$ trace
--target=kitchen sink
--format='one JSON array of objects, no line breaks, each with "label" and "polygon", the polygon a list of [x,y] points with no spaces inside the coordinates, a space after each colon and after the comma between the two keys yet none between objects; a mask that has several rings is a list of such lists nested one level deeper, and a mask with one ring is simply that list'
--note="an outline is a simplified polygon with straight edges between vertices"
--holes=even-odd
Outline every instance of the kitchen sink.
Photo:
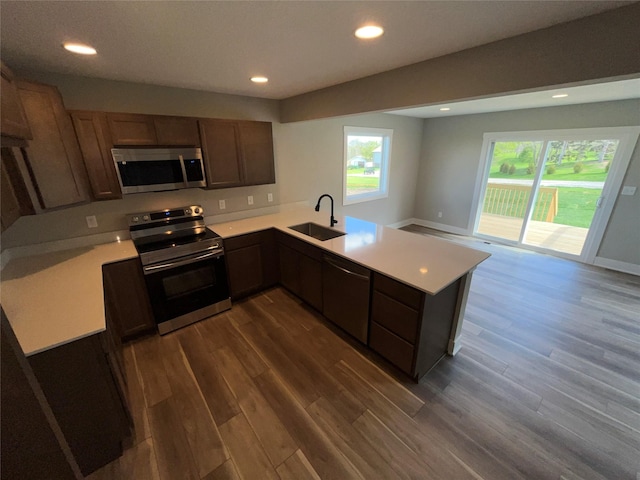
[{"label": "kitchen sink", "polygon": [[337,231],[331,228],[322,226],[311,222],[301,224],[287,227],[308,236],[315,238],[319,240],[324,241],[341,236],[346,235],[344,232]]}]

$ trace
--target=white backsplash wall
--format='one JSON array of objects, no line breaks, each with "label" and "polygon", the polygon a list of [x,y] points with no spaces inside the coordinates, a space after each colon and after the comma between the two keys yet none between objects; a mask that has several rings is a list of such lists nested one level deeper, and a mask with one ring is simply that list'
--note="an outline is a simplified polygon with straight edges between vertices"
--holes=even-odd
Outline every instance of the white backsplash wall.
[{"label": "white backsplash wall", "polygon": [[[112,232],[115,240],[115,236],[128,229],[126,214],[131,213],[197,204],[203,206],[208,221],[216,220],[214,216],[245,212],[247,216],[253,215],[250,211],[255,210],[256,214],[266,208],[278,206],[280,202],[278,184],[266,185],[217,190],[190,189],[166,192],[133,194],[118,200],[102,201],[90,203],[42,214],[21,217],[18,221],[2,234],[1,242],[3,249],[32,244]],[[89,229],[85,217],[95,215],[98,227]],[[225,200],[226,206],[224,210],[219,210],[219,200]],[[247,195],[253,195],[253,205],[248,205]],[[268,202],[268,192],[273,194],[273,202]]]}]

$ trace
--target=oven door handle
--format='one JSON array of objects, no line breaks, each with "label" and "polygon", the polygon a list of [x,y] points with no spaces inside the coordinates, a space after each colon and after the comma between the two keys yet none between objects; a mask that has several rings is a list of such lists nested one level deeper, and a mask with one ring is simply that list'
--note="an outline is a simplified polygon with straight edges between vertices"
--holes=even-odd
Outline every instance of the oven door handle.
[{"label": "oven door handle", "polygon": [[216,249],[216,251],[210,252],[193,257],[187,258],[173,262],[155,265],[144,266],[143,269],[145,275],[161,271],[186,265],[197,262],[204,259],[214,256],[222,255],[222,250],[216,245],[208,248],[210,249]]}]

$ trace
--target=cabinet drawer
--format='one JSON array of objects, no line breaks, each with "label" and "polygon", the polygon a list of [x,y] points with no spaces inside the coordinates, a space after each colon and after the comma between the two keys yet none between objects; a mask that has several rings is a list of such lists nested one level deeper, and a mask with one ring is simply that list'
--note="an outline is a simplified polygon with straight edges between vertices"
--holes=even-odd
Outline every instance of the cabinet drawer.
[{"label": "cabinet drawer", "polygon": [[374,290],[373,295],[371,320],[380,324],[410,343],[415,344],[417,332],[419,315],[417,311],[378,291]]},{"label": "cabinet drawer", "polygon": [[414,353],[413,346],[385,328],[375,322],[371,322],[370,329],[369,346],[375,351],[410,375],[412,374],[412,369]]},{"label": "cabinet drawer", "polygon": [[379,291],[403,304],[404,304],[417,311],[419,311],[423,300],[424,293],[407,285],[380,274],[374,274],[374,289]]}]

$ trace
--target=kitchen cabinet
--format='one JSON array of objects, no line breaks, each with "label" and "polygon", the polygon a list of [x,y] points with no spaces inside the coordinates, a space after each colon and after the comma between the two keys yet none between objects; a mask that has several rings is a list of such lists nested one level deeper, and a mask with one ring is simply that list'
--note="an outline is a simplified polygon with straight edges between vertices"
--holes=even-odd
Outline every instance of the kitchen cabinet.
[{"label": "kitchen cabinet", "polygon": [[334,255],[325,254],[323,258],[322,273],[323,315],[362,343],[367,344],[369,328],[369,313],[370,281],[371,273],[369,269]]},{"label": "kitchen cabinet", "polygon": [[148,295],[140,259],[136,258],[106,264],[102,267],[105,296],[105,303],[106,315],[113,325],[113,329],[118,338],[122,341],[141,334],[154,331],[156,326]]},{"label": "kitchen cabinet", "polygon": [[278,246],[280,273],[280,283],[286,288],[319,311],[322,311],[323,294],[322,289],[322,250],[314,246],[278,231]]},{"label": "kitchen cabinet", "polygon": [[200,146],[197,120],[189,117],[164,116],[122,113],[107,113],[108,125],[113,145],[124,146]]},{"label": "kitchen cabinet", "polygon": [[199,119],[200,135],[207,174],[208,188],[226,188],[247,185],[254,185],[275,183],[275,174],[272,129],[271,122],[239,121],[211,119]]},{"label": "kitchen cabinet", "polygon": [[34,214],[35,211],[26,187],[19,171],[12,148],[3,147],[1,150],[0,197],[0,226],[3,232],[9,227],[21,216]]},{"label": "kitchen cabinet", "polygon": [[164,116],[153,116],[154,124],[157,139],[159,145],[168,146],[191,146],[200,147],[200,140],[197,119],[186,117]]},{"label": "kitchen cabinet", "polygon": [[15,82],[13,73],[3,62],[1,65],[1,82],[0,91],[1,105],[0,109],[1,127],[1,135],[11,137],[22,139],[31,139],[32,137],[29,125]]},{"label": "kitchen cabinet", "polygon": [[275,233],[272,229],[235,237],[224,240],[225,255],[231,295],[233,300],[261,291],[276,284],[279,277],[277,255],[275,245]]},{"label": "kitchen cabinet", "polygon": [[435,295],[429,295],[379,273],[374,273],[371,306],[369,346],[375,351],[415,379],[419,379],[446,354],[454,318],[459,305],[459,294],[462,280],[459,279]]},{"label": "kitchen cabinet", "polygon": [[118,113],[108,113],[107,116],[110,134],[114,145],[130,145],[134,146],[141,145],[158,145],[153,119],[150,115]]},{"label": "kitchen cabinet", "polygon": [[1,368],[0,437],[2,445],[2,467],[0,479],[81,479],[80,472],[57,422],[9,323],[2,310],[1,315]]},{"label": "kitchen cabinet", "polygon": [[71,111],[71,116],[86,169],[93,200],[105,200],[123,198],[111,154],[112,141],[110,137],[106,113],[102,112],[80,111]]},{"label": "kitchen cabinet", "polygon": [[24,150],[25,161],[38,199],[43,210],[85,202],[89,199],[86,177],[81,154],[71,119],[64,107],[61,96],[55,87],[21,80],[17,80],[17,87],[33,137]]},{"label": "kitchen cabinet", "polygon": [[28,361],[77,462],[83,475],[87,475],[104,465],[118,458],[122,453],[122,441],[130,435],[130,425],[128,411],[123,399],[120,394],[107,358],[102,339],[104,332],[86,337],[28,357]]}]

